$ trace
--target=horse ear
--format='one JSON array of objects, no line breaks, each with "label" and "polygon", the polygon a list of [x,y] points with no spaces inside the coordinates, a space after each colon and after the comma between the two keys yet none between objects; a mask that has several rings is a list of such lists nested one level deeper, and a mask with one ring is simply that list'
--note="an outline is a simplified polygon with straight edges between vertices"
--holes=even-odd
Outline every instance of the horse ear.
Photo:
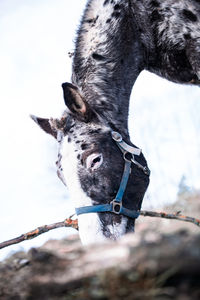
[{"label": "horse ear", "polygon": [[92,110],[89,106],[89,105],[83,98],[79,92],[77,87],[69,83],[63,83],[62,86],[64,95],[64,99],[65,103],[68,108],[77,118],[78,119],[85,122],[89,122],[91,119],[93,114],[94,114]]},{"label": "horse ear", "polygon": [[33,119],[32,120],[36,122],[36,124],[38,124],[41,129],[42,129],[47,133],[51,135],[55,138],[57,139],[57,131],[56,129],[52,124],[51,120],[47,118],[43,118],[37,117],[33,115],[31,115],[29,116]]}]

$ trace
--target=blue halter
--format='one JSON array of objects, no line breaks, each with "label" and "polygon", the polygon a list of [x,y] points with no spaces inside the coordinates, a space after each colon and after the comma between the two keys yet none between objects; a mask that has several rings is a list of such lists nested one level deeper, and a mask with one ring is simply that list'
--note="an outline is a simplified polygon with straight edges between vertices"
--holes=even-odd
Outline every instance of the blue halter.
[{"label": "blue halter", "polygon": [[[80,207],[75,209],[76,210],[76,214],[79,215],[88,213],[92,213],[109,212],[116,214],[120,214],[134,219],[138,217],[140,213],[137,211],[131,210],[124,207],[123,208],[122,202],[123,196],[128,182],[129,176],[131,172],[131,163],[133,163],[143,170],[144,173],[149,176],[150,175],[150,171],[147,166],[143,166],[135,160],[134,155],[138,155],[139,156],[141,154],[142,150],[135,147],[131,146],[124,142],[121,135],[117,132],[111,131],[112,138],[117,144],[121,151],[122,151],[125,162],[123,174],[119,188],[116,196],[114,200],[109,203],[111,204],[106,204]],[[131,154],[131,160],[129,160],[126,156],[128,153]]]}]

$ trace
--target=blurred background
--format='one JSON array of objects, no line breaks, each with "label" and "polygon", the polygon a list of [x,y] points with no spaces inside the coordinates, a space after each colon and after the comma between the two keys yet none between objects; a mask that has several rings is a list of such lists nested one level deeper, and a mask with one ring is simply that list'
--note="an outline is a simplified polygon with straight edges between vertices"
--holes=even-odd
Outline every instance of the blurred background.
[{"label": "blurred background", "polygon": [[[58,117],[65,108],[62,95],[61,82],[70,81],[71,73],[71,61],[67,52],[73,52],[76,32],[86,1],[80,0],[0,0],[0,98],[1,102],[0,131],[1,146],[0,151],[0,164],[1,168],[0,177],[0,242],[14,237],[45,224],[61,221],[74,212],[67,190],[56,176],[55,162],[57,158],[57,143],[52,137],[47,135],[35,125],[28,115],[33,114],[43,117]],[[200,89],[196,87],[176,85],[147,72],[142,72],[133,88],[130,106],[129,123],[130,132],[133,143],[142,148],[151,170],[151,183],[143,204],[143,208],[158,209],[165,205],[172,204],[182,192],[192,193],[200,189]],[[38,246],[50,238],[60,238],[72,233],[73,230],[62,228],[45,234],[31,241],[0,250],[0,259],[17,250],[27,249],[33,246]]]}]

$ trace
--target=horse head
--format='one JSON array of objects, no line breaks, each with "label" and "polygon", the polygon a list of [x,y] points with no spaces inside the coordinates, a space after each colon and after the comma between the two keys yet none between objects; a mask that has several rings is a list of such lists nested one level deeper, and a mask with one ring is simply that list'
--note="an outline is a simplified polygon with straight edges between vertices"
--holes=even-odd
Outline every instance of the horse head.
[{"label": "horse head", "polygon": [[[93,243],[107,239],[115,240],[127,232],[134,231],[135,218],[128,214],[123,214],[99,208],[110,207],[117,194],[122,193],[122,201],[124,210],[131,212],[139,212],[145,192],[149,183],[149,175],[146,161],[141,151],[131,143],[127,132],[120,128],[116,128],[96,112],[84,99],[77,87],[66,82],[63,86],[65,103],[67,108],[60,119],[46,119],[33,116],[34,121],[46,132],[56,138],[59,144],[57,165],[59,178],[67,185],[74,205],[78,212],[79,233],[83,244]],[[127,161],[129,162],[129,170],[124,174],[124,167]],[[122,181],[127,181],[123,191],[119,191],[119,187],[124,184]],[[123,144],[120,147],[121,135],[115,131],[120,131],[123,135]],[[126,149],[134,149],[133,153],[130,152]],[[82,211],[78,210],[81,206]]]}]

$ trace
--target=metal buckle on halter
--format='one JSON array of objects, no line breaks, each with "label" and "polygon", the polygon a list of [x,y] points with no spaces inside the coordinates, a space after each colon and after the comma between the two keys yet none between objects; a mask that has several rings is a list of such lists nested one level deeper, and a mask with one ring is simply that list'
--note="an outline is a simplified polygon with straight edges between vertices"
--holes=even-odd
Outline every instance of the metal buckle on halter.
[{"label": "metal buckle on halter", "polygon": [[112,204],[112,211],[110,211],[116,214],[120,214],[121,213],[122,203],[117,201],[116,200],[115,198],[110,204]]},{"label": "metal buckle on halter", "polygon": [[111,135],[114,141],[116,141],[118,143],[122,142],[123,139],[122,138],[121,134],[115,131],[113,131],[112,130]]},{"label": "metal buckle on halter", "polygon": [[131,160],[134,164],[138,166],[138,168],[142,169],[144,173],[144,174],[149,176],[151,172],[150,173],[150,169],[146,166],[143,166],[135,160],[134,155]]},{"label": "metal buckle on halter", "polygon": [[146,165],[144,168],[143,166],[143,170],[146,175],[150,176],[151,171],[150,170]]}]

